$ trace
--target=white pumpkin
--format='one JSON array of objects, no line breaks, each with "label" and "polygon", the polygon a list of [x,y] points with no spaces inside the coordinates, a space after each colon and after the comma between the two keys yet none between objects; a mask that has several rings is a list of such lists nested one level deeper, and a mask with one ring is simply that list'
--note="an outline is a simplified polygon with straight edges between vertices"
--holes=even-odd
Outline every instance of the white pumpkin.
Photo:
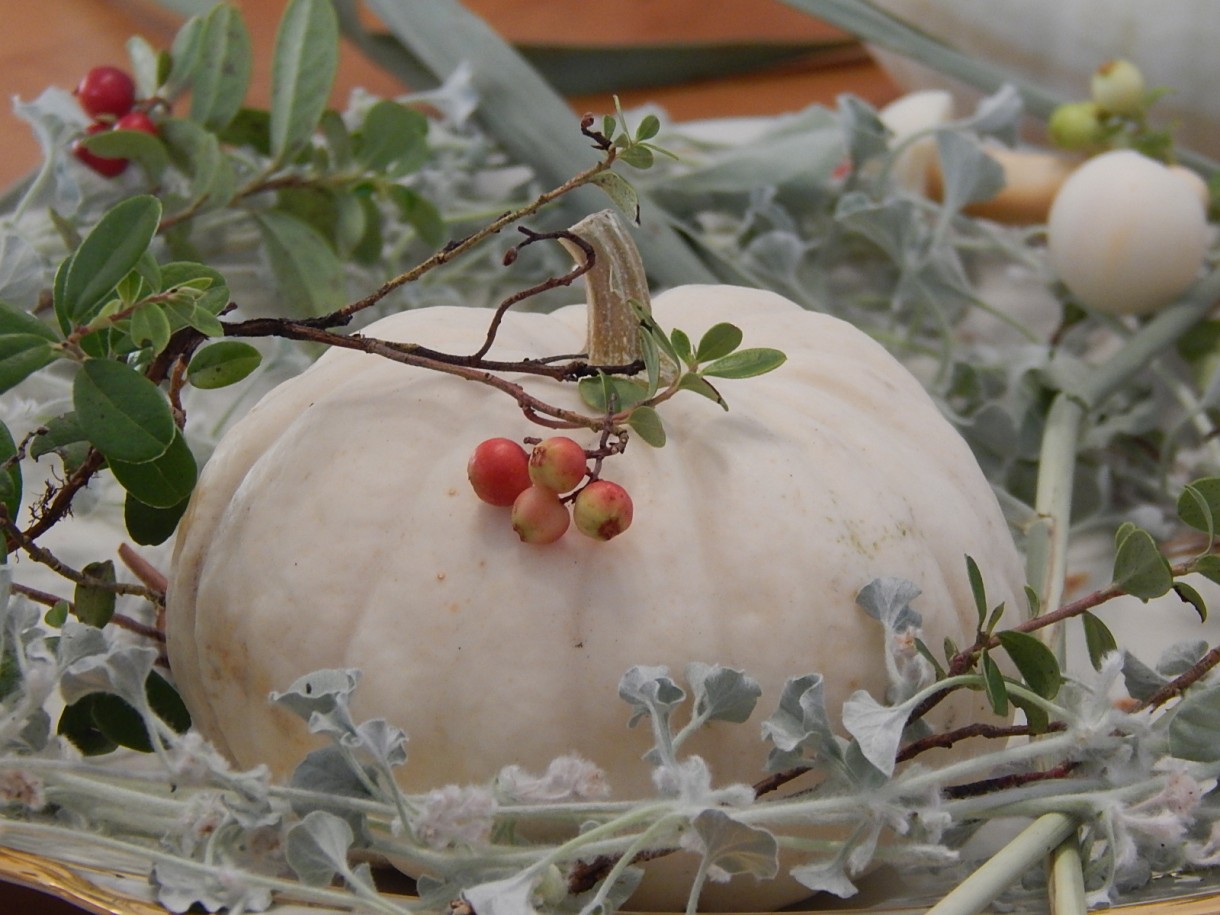
[{"label": "white pumpkin", "polygon": [[[688,286],[665,293],[652,303],[658,323],[698,336],[717,321],[742,326],[747,346],[777,346],[789,360],[769,376],[721,383],[731,411],[686,392],[661,406],[670,442],[658,450],[636,441],[603,472],[632,493],[636,518],[630,530],[607,544],[572,533],[545,548],[519,543],[502,510],[478,502],[466,479],[466,458],[481,439],[540,434],[505,395],[485,386],[339,349],[270,394],[230,431],[208,463],[178,534],[167,610],[168,648],[174,676],[199,729],[242,766],[265,763],[282,779],[315,743],[301,722],[264,700],[316,668],[355,667],[364,671],[354,707],[359,717],[384,717],[410,734],[410,758],[400,778],[409,790],[488,779],[510,762],[541,771],[553,757],[576,751],[605,768],[616,797],[651,795],[648,728],[626,729],[629,709],[615,695],[620,676],[634,664],[667,665],[677,677],[690,660],[743,668],[761,682],[765,697],[747,725],[715,723],[686,746],[707,760],[718,783],[758,781],[765,752],[758,723],[773,712],[787,676],[824,673],[832,715],[854,689],[885,693],[880,627],[854,604],[858,591],[877,576],[903,576],[919,585],[928,644],[968,639],[976,618],[963,557],[976,558],[995,601],[1023,607],[1023,568],[990,487],[965,444],[912,375],[877,343],[841,320],[809,312],[771,292],[723,286]],[[482,340],[489,315],[479,310],[439,307],[397,314],[365,329],[368,334],[460,353]],[[507,360],[581,350],[586,310],[576,305],[549,315],[509,315],[491,356]],[[789,879],[766,891],[748,878],[708,890],[709,906],[754,909],[793,902],[807,894]],[[944,702],[934,713],[938,727],[960,725],[980,708],[973,693]],[[681,906],[685,889],[646,882],[633,907]],[[521,379],[554,403],[578,406],[571,386]]]}]

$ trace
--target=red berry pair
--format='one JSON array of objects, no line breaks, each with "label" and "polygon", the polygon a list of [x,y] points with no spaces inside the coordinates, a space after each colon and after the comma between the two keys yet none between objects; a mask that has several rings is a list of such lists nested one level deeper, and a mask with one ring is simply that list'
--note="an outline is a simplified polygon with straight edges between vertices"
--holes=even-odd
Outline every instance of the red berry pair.
[{"label": "red berry pair", "polygon": [[468,464],[468,476],[479,498],[490,504],[512,508],[512,525],[523,542],[542,544],[558,541],[573,520],[581,532],[596,539],[608,540],[627,529],[632,520],[632,502],[625,489],[613,482],[597,479],[584,486],[573,499],[571,515],[561,495],[578,487],[587,474],[587,457],[582,447],[570,438],[559,436],[539,442],[529,454],[517,443],[505,438],[490,439],[477,446]]},{"label": "red berry pair", "polygon": [[[94,120],[85,131],[90,136],[112,129],[134,130],[157,135],[156,125],[145,111],[135,109],[135,83],[126,71],[109,65],[90,69],[81,80],[75,92],[82,110]],[[79,160],[104,177],[112,178],[122,173],[128,166],[128,159],[99,156],[78,141],[72,148],[73,153]]]}]

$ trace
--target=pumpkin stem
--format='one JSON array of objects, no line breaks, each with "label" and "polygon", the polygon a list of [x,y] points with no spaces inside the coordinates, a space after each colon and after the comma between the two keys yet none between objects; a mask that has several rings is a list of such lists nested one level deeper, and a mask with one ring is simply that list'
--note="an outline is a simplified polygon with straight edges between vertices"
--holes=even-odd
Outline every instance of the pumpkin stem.
[{"label": "pumpkin stem", "polygon": [[[588,215],[569,230],[592,247],[595,255],[593,266],[584,276],[588,303],[587,359],[591,365],[627,365],[640,359],[639,320],[631,305],[633,301],[646,312],[650,311],[648,283],[642,260],[626,226],[614,211],[609,209]],[[584,262],[586,253],[571,241],[560,241],[579,264]]]}]

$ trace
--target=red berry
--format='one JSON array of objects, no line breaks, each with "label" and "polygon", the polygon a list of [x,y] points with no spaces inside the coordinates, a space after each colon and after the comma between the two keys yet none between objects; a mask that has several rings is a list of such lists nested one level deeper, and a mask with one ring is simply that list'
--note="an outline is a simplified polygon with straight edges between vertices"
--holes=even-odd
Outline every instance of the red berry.
[{"label": "red berry", "polygon": [[135,98],[135,84],[130,75],[122,69],[110,66],[99,66],[89,70],[77,86],[76,93],[80,105],[84,112],[94,119],[107,116],[118,118],[131,111]]},{"label": "red berry", "polygon": [[114,125],[115,129],[138,131],[147,133],[155,136],[158,132],[156,124],[145,112],[137,110],[128,113],[119,118]]},{"label": "red berry", "polygon": [[577,494],[573,504],[573,519],[579,531],[598,540],[609,540],[626,530],[631,525],[633,514],[633,503],[627,491],[621,485],[605,480],[595,480]]},{"label": "red berry", "polygon": [[523,542],[535,544],[549,544],[559,539],[566,531],[570,522],[570,516],[567,508],[555,492],[545,487],[535,485],[527,488],[514,501],[511,514],[512,526]]},{"label": "red berry", "polygon": [[507,438],[493,438],[479,444],[469,459],[467,469],[469,480],[479,498],[490,504],[504,507],[511,506],[519,495],[530,486],[528,467],[529,458],[521,445]]},{"label": "red berry", "polygon": [[559,436],[544,440],[534,447],[529,458],[529,476],[534,483],[558,493],[570,492],[585,478],[587,468],[585,451],[579,444],[570,438]]},{"label": "red berry", "polygon": [[[124,158],[103,157],[91,151],[78,140],[72,147],[72,152],[80,161],[104,177],[112,178],[122,173],[128,167],[128,160]],[[86,129],[86,134],[90,136],[110,129],[107,125],[96,121]]]}]

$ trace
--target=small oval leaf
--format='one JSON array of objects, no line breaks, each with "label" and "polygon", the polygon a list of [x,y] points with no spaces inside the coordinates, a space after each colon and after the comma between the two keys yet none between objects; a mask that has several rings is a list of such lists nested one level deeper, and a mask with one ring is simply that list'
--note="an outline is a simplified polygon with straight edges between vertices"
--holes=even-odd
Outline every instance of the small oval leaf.
[{"label": "small oval leaf", "polygon": [[633,410],[628,419],[628,426],[646,443],[653,447],[663,447],[666,442],[666,435],[662,421],[657,410],[650,406],[641,406]]},{"label": "small oval leaf", "polygon": [[779,350],[767,348],[752,348],[734,352],[701,368],[701,374],[724,378],[737,379],[753,377],[770,372],[780,367],[786,360],[786,355]]},{"label": "small oval leaf", "polygon": [[282,16],[275,40],[272,67],[272,98],[270,110],[270,137],[273,156],[280,163],[290,158],[312,135],[326,107],[337,70],[339,33],[337,18],[331,0],[291,0]]},{"label": "small oval leaf", "polygon": [[198,388],[213,389],[222,387],[241,381],[257,368],[262,358],[261,352],[251,345],[237,340],[224,340],[198,350],[188,365],[187,376],[191,384]]},{"label": "small oval leaf", "polygon": [[82,365],[74,380],[73,399],[78,423],[91,443],[109,459],[138,463],[155,459],[169,448],[177,434],[177,428],[165,396],[156,385],[125,363],[100,359],[89,359]]},{"label": "small oval leaf", "polygon": [[695,358],[699,363],[709,362],[720,359],[738,349],[743,339],[743,333],[739,327],[730,323],[721,323],[715,325],[703,334],[696,349]]},{"label": "small oval leaf", "polygon": [[1035,636],[1015,630],[1007,630],[996,633],[1001,645],[1012,660],[1028,686],[1043,698],[1052,699],[1056,696],[1063,682],[1062,674],[1054,652]]},{"label": "small oval leaf", "polygon": [[63,293],[67,314],[73,322],[83,323],[103,304],[117,284],[135,267],[150,244],[160,222],[162,207],[159,199],[150,195],[138,195],[122,201],[108,210],[81,243],[73,256],[64,281]]},{"label": "small oval leaf", "polygon": [[109,466],[115,477],[127,492],[149,507],[167,509],[176,506],[189,497],[197,478],[197,463],[180,432],[163,454],[153,460],[140,463],[127,463],[113,458],[109,460]]}]

